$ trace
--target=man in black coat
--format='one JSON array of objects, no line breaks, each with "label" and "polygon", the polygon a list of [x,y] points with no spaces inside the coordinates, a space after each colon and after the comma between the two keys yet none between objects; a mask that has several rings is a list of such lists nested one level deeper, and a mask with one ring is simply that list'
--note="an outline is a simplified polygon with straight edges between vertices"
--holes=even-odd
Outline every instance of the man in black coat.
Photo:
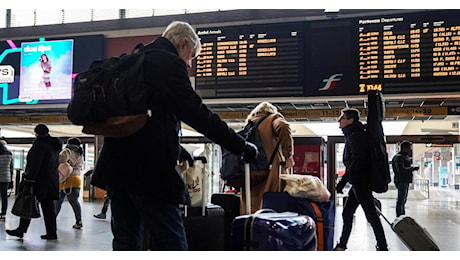
[{"label": "man in black coat", "polygon": [[372,196],[370,153],[369,138],[365,131],[365,127],[359,120],[359,110],[351,108],[347,109],[343,109],[341,115],[338,120],[339,126],[342,130],[346,140],[343,155],[343,162],[346,168],[346,172],[336,187],[337,193],[342,193],[345,185],[348,181],[352,186],[348,194],[348,197],[344,205],[342,214],[343,220],[343,227],[340,239],[334,250],[337,251],[344,251],[351,233],[353,220],[353,216],[358,206],[361,205],[367,219],[373,229],[377,242],[376,250],[384,251],[388,250],[385,236],[382,224],[376,210],[373,195]]},{"label": "man in black coat", "polygon": [[413,180],[413,171],[419,170],[419,167],[412,167],[410,155],[412,150],[412,143],[408,141],[402,141],[400,144],[400,152],[395,155],[392,160],[392,166],[394,174],[394,182],[398,192],[396,207],[396,213],[397,217],[405,214],[405,204],[407,199],[409,187]]},{"label": "man in black coat", "polygon": [[[46,230],[46,234],[41,236],[42,239],[57,239],[56,220],[54,201],[59,198],[58,173],[59,153],[62,148],[62,141],[58,138],[50,136],[48,127],[43,124],[38,124],[34,130],[36,138],[27,155],[27,162],[23,181],[20,185],[32,186],[35,194],[41,206]],[[6,230],[7,234],[21,238],[27,232],[31,219],[20,218],[19,226],[13,230]]]},{"label": "man in black coat", "polygon": [[145,47],[146,53],[144,64],[144,79],[151,91],[149,98],[151,105],[152,115],[145,126],[135,134],[122,138],[105,138],[101,151],[94,170],[91,183],[99,188],[106,189],[111,200],[113,243],[113,250],[140,250],[141,223],[149,227],[155,250],[188,250],[180,205],[186,202],[185,185],[180,175],[175,169],[180,150],[179,137],[182,121],[215,142],[234,153],[244,155],[248,159],[254,159],[257,155],[257,148],[235,133],[224,121],[204,104],[191,85],[187,68],[191,66],[191,61],[201,52],[201,43],[193,28],[186,22],[173,22],[166,29],[162,36]]}]

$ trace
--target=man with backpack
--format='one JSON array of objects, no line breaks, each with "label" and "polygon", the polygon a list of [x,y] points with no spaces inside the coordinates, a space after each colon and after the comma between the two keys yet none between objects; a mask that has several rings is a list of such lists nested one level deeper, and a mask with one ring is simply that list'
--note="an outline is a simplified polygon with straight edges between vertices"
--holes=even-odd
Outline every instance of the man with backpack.
[{"label": "man with backpack", "polygon": [[352,186],[348,194],[348,198],[343,207],[343,227],[341,236],[339,242],[334,249],[336,251],[344,251],[351,233],[354,213],[360,204],[365,213],[366,218],[372,227],[377,241],[377,250],[382,251],[387,251],[388,249],[386,240],[382,224],[376,210],[372,190],[370,146],[370,140],[368,135],[365,131],[365,126],[359,121],[360,117],[359,110],[352,108],[342,109],[341,114],[338,120],[339,126],[343,131],[345,138],[345,145],[343,153],[343,162],[347,170],[337,185],[335,190],[339,193],[343,193],[343,189],[348,181]]},{"label": "man with backpack", "polygon": [[412,149],[412,143],[405,140],[400,143],[400,152],[395,155],[392,159],[392,166],[394,174],[394,182],[398,192],[396,207],[396,216],[398,217],[405,214],[405,204],[407,199],[409,187],[413,180],[413,171],[419,170],[419,167],[412,167],[411,164],[410,156]]},{"label": "man with backpack", "polygon": [[190,25],[184,22],[172,22],[166,29],[161,37],[145,46],[145,59],[143,63],[144,80],[149,89],[148,98],[152,115],[140,130],[129,136],[118,138],[105,137],[102,149],[96,163],[91,183],[97,187],[106,189],[111,200],[113,244],[113,250],[140,250],[142,234],[139,226],[149,227],[154,250],[184,250],[188,249],[180,205],[184,203],[186,198],[184,182],[176,169],[176,163],[180,153],[179,134],[182,121],[218,144],[250,161],[257,157],[257,150],[253,144],[248,143],[233,130],[216,114],[205,105],[192,87],[187,70],[193,58],[197,57],[201,49],[200,39]]}]

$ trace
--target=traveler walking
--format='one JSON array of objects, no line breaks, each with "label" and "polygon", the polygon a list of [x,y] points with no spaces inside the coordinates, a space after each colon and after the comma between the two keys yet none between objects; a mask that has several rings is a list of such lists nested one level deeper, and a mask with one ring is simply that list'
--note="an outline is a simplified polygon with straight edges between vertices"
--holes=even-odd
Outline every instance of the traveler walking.
[{"label": "traveler walking", "polygon": [[5,217],[7,213],[8,205],[8,190],[11,182],[14,169],[13,157],[11,152],[6,146],[6,141],[2,139],[0,142],[0,188],[1,204],[0,221],[5,221]]},{"label": "traveler walking", "polygon": [[76,222],[73,226],[73,228],[78,229],[82,228],[82,217],[81,206],[79,200],[81,187],[82,183],[81,178],[81,173],[84,161],[83,156],[83,150],[81,146],[81,141],[77,138],[69,138],[65,147],[61,152],[59,156],[59,162],[61,163],[68,162],[72,167],[72,171],[70,175],[66,179],[66,180],[59,185],[60,190],[59,199],[55,203],[56,216],[59,214],[63,202],[66,197],[72,208],[75,216]]},{"label": "traveler walking", "polygon": [[[46,230],[46,234],[41,236],[42,239],[49,239],[53,240],[57,239],[56,224],[56,218],[54,201],[59,198],[59,183],[58,171],[59,153],[62,148],[62,141],[58,138],[50,136],[48,127],[43,124],[38,124],[34,129],[36,137],[27,155],[27,163],[25,168],[24,179],[21,185],[27,185],[32,186],[37,199],[40,203],[43,215]],[[20,218],[19,226],[15,229],[5,231],[9,235],[22,238],[27,231],[31,221],[31,219]]]},{"label": "traveler walking", "polygon": [[371,177],[370,150],[368,136],[365,132],[364,126],[359,120],[360,111],[353,108],[347,108],[342,110],[338,121],[345,137],[345,144],[343,154],[343,162],[347,170],[337,185],[335,190],[340,194],[348,181],[352,186],[348,193],[348,198],[344,204],[342,213],[343,221],[342,233],[339,242],[333,250],[340,251],[345,251],[351,233],[353,221],[353,216],[359,204],[364,211],[366,218],[372,227],[377,241],[377,250],[384,251],[388,250],[387,244],[383,228],[375,207],[371,184]]}]

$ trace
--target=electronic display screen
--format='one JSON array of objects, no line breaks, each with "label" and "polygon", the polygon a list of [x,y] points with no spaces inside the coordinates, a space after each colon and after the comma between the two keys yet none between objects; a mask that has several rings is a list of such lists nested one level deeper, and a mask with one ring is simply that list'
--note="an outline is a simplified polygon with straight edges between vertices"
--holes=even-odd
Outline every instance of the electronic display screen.
[{"label": "electronic display screen", "polygon": [[378,15],[367,17],[325,19],[291,23],[248,25],[214,28],[198,28],[197,32],[201,38],[203,50],[197,61],[196,67],[195,88],[203,98],[248,97],[292,97],[362,95],[371,89],[381,90],[384,94],[443,92],[454,92],[460,90],[460,10],[445,10],[420,12],[408,10],[408,13]]},{"label": "electronic display screen", "polygon": [[10,40],[0,41],[0,90],[1,94],[0,105],[66,104],[70,101],[71,95],[73,78],[80,72],[87,70],[92,61],[103,58],[105,39],[104,35],[93,35],[89,36],[81,36],[62,38],[47,38],[20,40]]},{"label": "electronic display screen", "polygon": [[196,29],[202,43],[202,50],[196,61],[195,85],[198,93],[205,98],[251,97],[264,96],[277,96],[281,95],[292,96],[303,96],[304,52],[304,23],[285,23],[281,24],[260,25],[202,28]]}]

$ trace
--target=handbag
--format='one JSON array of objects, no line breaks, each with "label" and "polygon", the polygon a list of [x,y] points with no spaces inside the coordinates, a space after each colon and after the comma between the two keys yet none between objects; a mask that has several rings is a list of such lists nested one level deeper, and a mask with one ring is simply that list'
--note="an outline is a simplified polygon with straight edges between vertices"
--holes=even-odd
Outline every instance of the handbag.
[{"label": "handbag", "polygon": [[22,188],[16,198],[11,211],[12,214],[20,217],[28,219],[35,218],[39,218],[40,216],[39,203],[33,191],[33,186],[30,186],[22,184]]},{"label": "handbag", "polygon": [[73,167],[67,162],[63,162],[58,165],[59,178],[59,183],[61,183],[65,181],[71,174],[73,170]]}]

